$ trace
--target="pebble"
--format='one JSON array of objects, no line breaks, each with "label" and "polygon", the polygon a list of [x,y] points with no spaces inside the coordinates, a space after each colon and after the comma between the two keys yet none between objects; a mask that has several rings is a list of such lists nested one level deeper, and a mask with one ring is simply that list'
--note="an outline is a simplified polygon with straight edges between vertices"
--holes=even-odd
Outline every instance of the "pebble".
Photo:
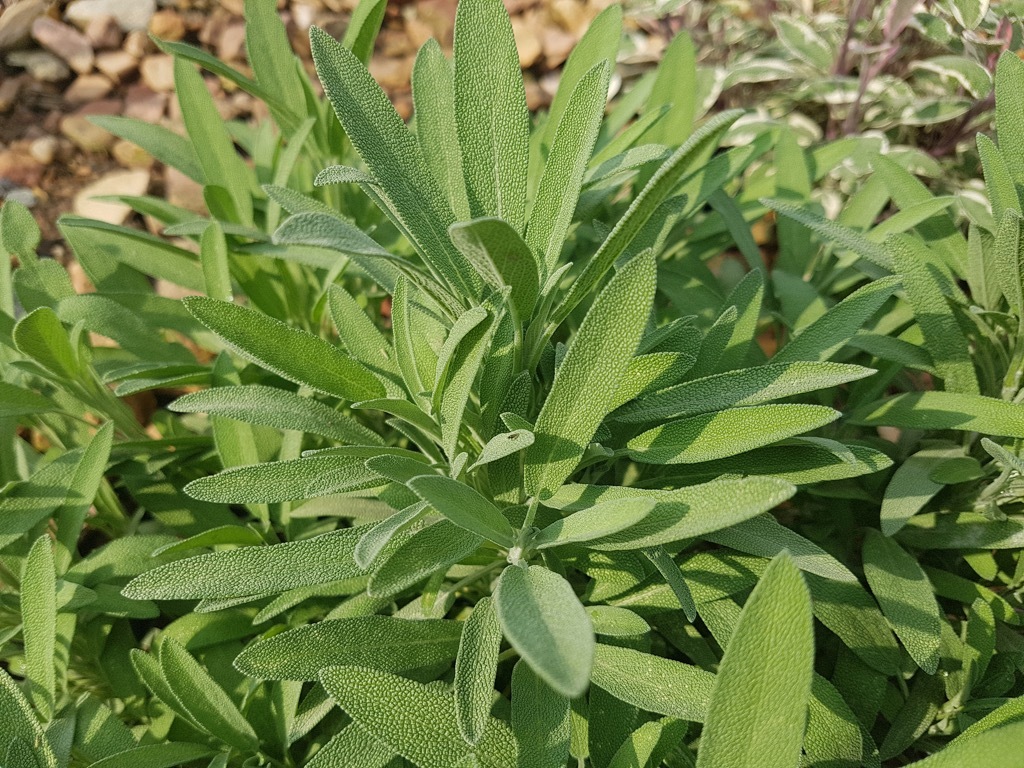
[{"label": "pebble", "polygon": [[25,150],[20,148],[0,151],[0,180],[5,180],[12,186],[34,187],[39,183],[44,167],[39,163]]},{"label": "pebble", "polygon": [[155,45],[144,30],[133,30],[126,35],[122,49],[137,59],[141,59],[146,55],[154,52],[157,50]]},{"label": "pebble", "polygon": [[17,202],[29,208],[33,207],[38,201],[34,193],[29,188],[17,186],[4,189],[0,189],[0,197],[2,197],[7,201]]},{"label": "pebble", "polygon": [[186,27],[184,21],[180,15],[171,9],[163,9],[154,14],[149,24],[149,33],[162,40],[175,41],[181,40],[186,35]]},{"label": "pebble", "polygon": [[110,79],[100,74],[85,74],[79,76],[64,92],[64,99],[71,104],[82,104],[104,98],[113,90],[113,84]]},{"label": "pebble", "polygon": [[115,143],[111,149],[111,154],[117,163],[125,168],[134,169],[140,168],[144,169],[148,169],[152,167],[154,160],[152,156],[140,147],[128,141],[120,140]]},{"label": "pebble", "polygon": [[538,25],[536,15],[531,12],[529,15],[515,16],[512,21],[512,27],[518,51],[521,68],[526,69],[536,63],[542,54],[542,48],[538,33]]},{"label": "pebble", "polygon": [[52,163],[56,157],[59,147],[59,142],[57,138],[52,136],[46,136],[35,139],[30,145],[29,153],[33,159],[42,165],[48,165]]},{"label": "pebble", "polygon": [[83,27],[95,18],[103,16],[113,17],[123,31],[146,30],[156,10],[156,0],[77,0],[68,6],[65,16],[66,19]]},{"label": "pebble", "polygon": [[25,75],[0,78],[0,114],[8,112],[13,107],[17,100],[22,87],[26,81]]},{"label": "pebble", "polygon": [[92,70],[94,59],[94,53],[90,42],[81,32],[70,26],[55,20],[46,15],[35,20],[32,27],[32,34],[35,40],[48,50],[65,61],[76,73],[85,74]]},{"label": "pebble", "polygon": [[164,116],[167,106],[169,96],[165,93],[156,93],[144,84],[137,84],[129,87],[125,94],[125,115],[134,118],[150,123],[157,123]]},{"label": "pebble", "polygon": [[79,148],[87,152],[102,152],[109,148],[115,138],[104,129],[89,122],[85,115],[74,114],[66,117],[61,121],[60,126],[61,133]]},{"label": "pebble", "polygon": [[95,50],[113,50],[119,48],[124,38],[123,31],[115,18],[109,15],[103,15],[92,18],[85,27],[84,34]]},{"label": "pebble", "polygon": [[95,65],[98,70],[116,83],[121,81],[136,71],[138,67],[137,59],[125,51],[115,50],[101,52],[96,56]]},{"label": "pebble", "polygon": [[174,61],[172,56],[163,53],[144,57],[140,64],[140,71],[143,82],[152,90],[156,92],[169,92],[174,90]]},{"label": "pebble", "polygon": [[9,65],[24,68],[33,78],[46,82],[59,82],[68,78],[71,73],[69,68],[63,61],[47,51],[37,50],[26,50],[9,53],[6,60]]},{"label": "pebble", "polygon": [[202,186],[173,167],[164,166],[164,187],[166,200],[171,204],[199,214],[206,214],[207,210],[204,201]]},{"label": "pebble", "polygon": [[245,25],[239,22],[230,24],[224,28],[220,34],[217,46],[217,56],[226,61],[238,61],[244,59],[245,43]]},{"label": "pebble", "polygon": [[44,13],[49,6],[49,0],[22,0],[10,6],[0,15],[0,52],[5,52],[20,46],[30,39],[33,22]]},{"label": "pebble", "polygon": [[73,206],[74,212],[79,215],[117,225],[123,224],[131,212],[131,208],[123,204],[96,200],[91,198],[110,195],[122,195],[137,196],[145,194],[148,188],[150,179],[149,170],[134,170],[112,171],[82,189],[75,196]]}]

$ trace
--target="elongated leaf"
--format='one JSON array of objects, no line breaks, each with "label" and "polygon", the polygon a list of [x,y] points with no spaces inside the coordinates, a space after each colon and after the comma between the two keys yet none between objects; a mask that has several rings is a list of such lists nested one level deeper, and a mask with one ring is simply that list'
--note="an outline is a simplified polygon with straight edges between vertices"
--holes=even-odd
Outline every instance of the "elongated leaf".
[{"label": "elongated leaf", "polygon": [[512,546],[515,540],[515,535],[511,526],[499,509],[473,488],[457,481],[441,476],[425,476],[412,479],[408,484],[411,489],[438,512],[444,515],[457,525],[503,546]]},{"label": "elongated leaf", "polygon": [[320,392],[349,400],[364,400],[385,396],[384,388],[370,371],[324,340],[258,312],[230,303],[202,297],[191,297],[185,300],[187,308],[193,316],[224,339],[232,349],[242,356],[293,382],[306,385]]},{"label": "elongated leaf", "polygon": [[1018,515],[1008,516],[1003,520],[992,520],[978,513],[965,512],[953,515],[930,513],[914,516],[898,534],[898,538],[909,546],[921,549],[1016,549],[1024,546],[1024,517]]},{"label": "elongated leaf", "polygon": [[510,297],[522,323],[530,318],[537,302],[540,285],[538,263],[529,247],[516,230],[503,220],[495,218],[481,218],[455,224],[450,228],[449,233],[455,245],[477,270],[485,282],[499,290],[507,286],[511,289]]},{"label": "elongated leaf", "polygon": [[922,450],[907,458],[895,471],[886,488],[881,507],[880,520],[882,533],[890,537],[900,530],[912,516],[916,514],[944,487],[931,479],[932,472],[944,461],[957,454],[962,455],[962,451],[948,447]]},{"label": "elongated leaf", "polygon": [[456,661],[454,682],[455,706],[459,730],[467,744],[474,745],[479,743],[487,727],[493,702],[495,681],[502,635],[491,600],[485,597],[478,602],[463,626]]},{"label": "elongated leaf", "polygon": [[32,416],[37,414],[61,410],[59,405],[48,398],[35,392],[4,382],[0,382],[0,415],[13,417]]},{"label": "elongated leaf", "polygon": [[641,549],[705,535],[713,531],[731,526],[761,514],[792,496],[796,489],[787,482],[769,477],[727,478],[670,491],[629,488],[614,486],[566,485],[544,504],[566,511],[585,509],[599,503],[620,499],[637,498],[649,499],[656,503],[655,509],[640,522],[623,531],[590,542],[588,547],[605,550]]},{"label": "elongated leaf", "polygon": [[519,60],[509,16],[500,0],[479,0],[474,3],[461,3],[457,8],[454,32],[454,80],[455,116],[471,213],[473,217],[495,216],[503,219],[519,232],[524,231],[529,134],[529,117]]},{"label": "elongated leaf", "polygon": [[681,383],[641,397],[619,409],[609,418],[613,421],[627,423],[661,422],[736,406],[755,405],[801,393],[832,387],[871,375],[872,369],[845,364],[822,362],[795,362],[791,363],[774,363],[722,373]]},{"label": "elongated leaf", "polygon": [[470,472],[477,467],[497,461],[527,448],[533,444],[535,439],[533,432],[525,429],[520,429],[496,435],[484,446],[475,462],[466,469]]},{"label": "elongated leaf", "polygon": [[305,102],[303,84],[300,79],[300,69],[293,54],[285,26],[281,18],[269,4],[252,3],[243,7],[246,24],[246,53],[256,79],[262,87],[276,96],[275,100],[268,103],[275,120],[285,133],[290,138],[306,116],[307,106]]},{"label": "elongated leaf", "polygon": [[688,727],[686,722],[667,718],[657,721],[649,721],[632,733],[615,754],[608,768],[631,768],[644,767],[662,764],[665,758],[685,737]]},{"label": "elongated leaf", "polygon": [[1000,56],[996,68],[995,82],[996,108],[995,122],[1000,150],[1016,184],[1024,184],[1024,158],[1020,155],[1024,145],[1024,88],[1021,78],[1024,65],[1019,58],[1014,60],[1012,52],[1007,51]]},{"label": "elongated leaf", "polygon": [[415,108],[417,137],[425,159],[439,187],[445,191],[456,220],[463,221],[471,217],[464,176],[462,158],[456,126],[454,80],[452,65],[445,57],[438,42],[431,38],[421,48],[416,58],[412,76],[412,95]]},{"label": "elongated leaf", "polygon": [[519,768],[563,768],[569,755],[570,739],[570,703],[568,699],[555,691],[542,680],[525,661],[520,660],[512,671],[512,727],[519,745]]},{"label": "elongated leaf", "polygon": [[[450,460],[454,460],[458,452],[460,435],[464,424],[464,417],[471,393],[485,356],[498,325],[500,318],[493,314],[494,306],[491,302],[489,316],[481,323],[472,328],[463,339],[437,410],[438,419],[440,423],[443,447]],[[438,361],[438,369],[443,362],[439,354]]]},{"label": "elongated leaf", "polygon": [[545,274],[550,274],[555,268],[580,195],[584,176],[599,132],[607,98],[610,70],[607,62],[600,62],[581,78],[567,103],[554,137],[531,213],[527,235],[527,243],[543,264]]},{"label": "elongated leaf", "polygon": [[172,638],[164,638],[160,647],[159,661],[164,676],[179,701],[202,727],[222,740],[241,750],[254,749],[260,744],[257,735],[230,698],[181,644]]},{"label": "elongated leaf", "polygon": [[956,768],[969,765],[973,768],[1021,768],[1024,764],[1024,755],[1018,747],[1024,737],[1024,723],[1013,723],[1002,727],[993,729],[967,741],[954,744],[923,760],[910,764],[911,768]]},{"label": "elongated leaf", "polygon": [[504,635],[542,680],[564,696],[574,698],[584,692],[589,682],[595,647],[593,630],[589,617],[570,586],[563,578],[541,566],[509,566],[502,573],[494,592],[496,613]]},{"label": "elongated leaf", "polygon": [[605,502],[572,514],[551,524],[536,534],[530,545],[538,550],[591,540],[605,538],[631,527],[645,518],[654,510],[656,504],[653,500],[641,498],[626,498]]},{"label": "elongated leaf", "polygon": [[[393,750],[373,738],[356,723],[351,722],[333,736],[329,742],[307,763],[305,768],[387,768],[392,765],[394,759],[398,759]],[[333,703],[328,697],[327,704],[333,708]],[[382,8],[385,0],[381,0]]]},{"label": "elongated leaf", "polygon": [[38,764],[47,768],[58,768],[57,758],[35,715],[14,681],[5,670],[0,669],[0,748],[6,753],[13,743],[20,741],[31,746],[34,750]]},{"label": "elongated leaf", "polygon": [[445,519],[416,532],[411,538],[400,545],[372,574],[368,586],[368,593],[374,597],[390,597],[419,582],[436,572],[443,571],[476,551],[484,541],[481,537]]},{"label": "elongated leaf", "polygon": [[25,654],[25,662],[31,699],[47,720],[53,715],[56,680],[55,673],[55,651],[57,643],[57,631],[56,580],[53,550],[48,535],[36,540],[28,554],[22,576],[20,596]]},{"label": "elongated leaf", "polygon": [[679,145],[691,135],[697,105],[697,80],[696,57],[693,42],[687,32],[681,30],[669,44],[663,55],[651,93],[645,106],[645,112],[656,111],[666,106],[670,108],[667,113],[651,130],[649,140],[672,147]]},{"label": "elongated leaf", "polygon": [[977,395],[948,392],[928,391],[902,394],[866,405],[854,411],[848,418],[851,423],[871,426],[888,425],[906,428],[936,430],[949,429],[1001,436],[1024,438],[1024,407],[994,398]]},{"label": "elongated leaf", "polygon": [[347,528],[310,539],[269,546],[250,547],[201,555],[160,566],[139,575],[123,591],[124,596],[135,599],[170,600],[201,599],[223,599],[276,593],[304,586],[328,583],[363,575],[351,556],[362,532],[355,528]]},{"label": "elongated leaf", "polygon": [[628,442],[629,455],[639,462],[663,464],[694,463],[722,458],[766,445],[825,425],[840,417],[841,413],[825,406],[786,404],[770,404],[731,409],[675,421],[648,431]]},{"label": "elongated leaf", "polygon": [[346,666],[329,668],[321,674],[321,682],[338,705],[371,736],[422,768],[453,768],[472,751],[481,765],[487,768],[504,768],[516,764],[517,746],[510,728],[501,721],[491,718],[479,743],[471,748],[463,740],[457,726],[454,697],[446,687],[426,686],[379,670]]},{"label": "elongated leaf", "polygon": [[647,321],[655,290],[656,274],[654,259],[649,254],[634,259],[621,269],[595,301],[570,345],[535,424],[536,443],[527,450],[525,475],[527,493],[534,495],[550,495],[571,474],[604,417],[634,354]]},{"label": "elongated leaf", "polygon": [[811,210],[781,200],[763,199],[762,203],[776,212],[804,225],[820,236],[827,243],[835,244],[853,252],[885,270],[892,271],[892,259],[882,246],[870,240],[863,234],[839,223],[825,218]]},{"label": "elongated leaf", "polygon": [[939,660],[940,630],[943,619],[931,586],[916,560],[890,539],[873,530],[868,530],[864,545],[864,569],[868,582],[886,617],[916,663],[928,674],[934,674]]},{"label": "elongated leaf", "polygon": [[788,556],[780,555],[773,560],[745,604],[716,676],[701,741],[697,764],[699,768],[728,765],[738,768],[789,768],[799,762],[810,696],[814,658],[814,642],[810,595],[799,571]]},{"label": "elongated leaf", "polygon": [[458,622],[434,619],[412,621],[388,616],[362,616],[325,621],[296,628],[257,642],[247,647],[235,661],[235,666],[246,675],[262,680],[317,680],[324,669],[334,666],[357,665],[392,672],[400,672],[455,659],[463,626]]},{"label": "elongated leaf", "polygon": [[712,674],[694,666],[627,648],[598,644],[595,653],[592,677],[593,683],[620,700],[645,710],[693,722],[703,722],[706,716],[715,678]]},{"label": "elongated leaf", "polygon": [[801,360],[827,360],[860,331],[900,285],[898,277],[887,277],[872,282],[851,294],[801,331],[773,357],[773,362],[777,363]]},{"label": "elongated leaf", "polygon": [[211,756],[215,750],[203,745],[181,742],[166,742],[136,747],[108,756],[90,764],[90,768],[168,768]]},{"label": "elongated leaf", "polygon": [[937,260],[918,240],[903,235],[890,238],[886,244],[903,284],[939,376],[943,379],[947,391],[974,394],[979,394],[977,378],[966,339],[942,291]]},{"label": "elongated leaf", "polygon": [[294,430],[325,436],[345,443],[361,445],[384,444],[379,436],[352,419],[316,401],[279,388],[259,385],[219,387],[186,395],[169,404],[168,409],[181,413],[203,412],[253,424],[262,424],[285,430]]},{"label": "elongated leaf", "polygon": [[216,475],[199,479],[188,484],[184,491],[198,500],[225,503],[268,503],[311,498],[349,491],[367,489],[381,484],[380,476],[365,467],[365,458],[359,455],[351,456],[320,455],[297,459],[227,469]]},{"label": "elongated leaf", "polygon": [[197,156],[195,146],[186,138],[163,126],[136,119],[110,115],[94,115],[89,118],[90,122],[125,140],[137,145],[163,164],[176,169],[200,184],[205,184],[206,176]]},{"label": "elongated leaf", "polygon": [[717,115],[696,131],[661,166],[618,222],[554,311],[549,324],[551,328],[557,327],[586,296],[597,287],[603,277],[641,231],[662,203],[670,197],[679,181],[690,171],[695,160],[715,144],[727,128],[739,118],[739,111],[728,111]]},{"label": "elongated leaf", "polygon": [[326,94],[346,133],[371,172],[383,195],[382,202],[400,229],[406,232],[424,260],[440,273],[451,286],[459,287],[465,296],[476,296],[480,285],[473,271],[452,245],[446,233],[454,218],[444,194],[436,185],[412,135],[384,92],[371,76],[359,58],[320,29],[313,27],[310,32],[313,59]]}]

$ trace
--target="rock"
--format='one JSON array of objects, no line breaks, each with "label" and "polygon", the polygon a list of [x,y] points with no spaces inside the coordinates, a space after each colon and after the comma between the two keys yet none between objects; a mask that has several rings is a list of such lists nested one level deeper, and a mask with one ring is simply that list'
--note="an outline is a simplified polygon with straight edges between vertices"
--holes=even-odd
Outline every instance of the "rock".
[{"label": "rock", "polygon": [[27,79],[25,75],[0,78],[0,114],[8,112],[13,107],[17,100],[21,90]]},{"label": "rock", "polygon": [[35,20],[32,27],[33,38],[45,48],[66,62],[76,73],[85,74],[92,70],[94,59],[94,53],[91,45],[85,35],[68,25],[44,16]]},{"label": "rock", "polygon": [[0,198],[10,201],[17,202],[29,208],[33,207],[38,201],[32,190],[25,187],[15,186],[8,187],[0,183]]},{"label": "rock", "polygon": [[140,64],[140,69],[142,80],[153,92],[169,92],[174,90],[174,60],[172,56],[163,54],[157,54],[143,58]]},{"label": "rock", "polygon": [[147,170],[126,170],[111,172],[80,190],[74,199],[73,209],[76,214],[113,224],[123,224],[132,210],[127,205],[96,200],[91,198],[110,195],[124,195],[137,196],[145,194],[149,185],[150,175]]},{"label": "rock", "polygon": [[50,4],[50,0],[23,0],[7,7],[0,17],[0,52],[5,52],[18,47],[30,40],[32,26],[35,20],[44,14]]},{"label": "rock", "polygon": [[82,104],[104,98],[113,90],[113,83],[106,77],[100,74],[85,74],[80,76],[64,91],[64,99],[71,104]]},{"label": "rock", "polygon": [[133,30],[126,35],[122,49],[137,59],[140,59],[149,54],[153,53],[157,50],[155,45],[149,37],[147,32],[140,30]]},{"label": "rock", "polygon": [[401,58],[395,58],[373,57],[370,62],[369,69],[382,88],[390,94],[408,90],[413,63],[413,57]]},{"label": "rock", "polygon": [[167,202],[198,214],[207,214],[207,210],[205,205],[202,186],[176,169],[165,165],[164,172],[164,189]]},{"label": "rock", "polygon": [[66,117],[61,121],[60,126],[61,133],[79,148],[87,152],[102,152],[109,148],[114,140],[114,136],[105,130],[89,122],[85,115],[74,114]]},{"label": "rock", "polygon": [[118,164],[125,168],[134,169],[148,169],[152,167],[154,160],[145,150],[130,142],[122,140],[116,142],[111,149],[111,153]]},{"label": "rock", "polygon": [[165,93],[156,93],[144,84],[136,84],[128,88],[125,94],[125,115],[134,118],[150,123],[158,123],[165,114],[169,96]]},{"label": "rock", "polygon": [[238,61],[244,59],[245,47],[245,27],[242,22],[228,24],[220,33],[216,48],[218,57],[225,61]]},{"label": "rock", "polygon": [[115,83],[119,83],[125,78],[135,72],[138,67],[138,61],[125,51],[115,50],[100,53],[96,56],[95,65],[97,69]]},{"label": "rock", "polygon": [[95,18],[103,16],[113,17],[124,31],[140,30],[145,31],[156,10],[156,0],[77,0],[68,6],[65,15],[66,19],[84,28]]},{"label": "rock", "polygon": [[575,34],[581,32],[588,22],[588,16],[584,4],[578,0],[554,0],[549,7],[549,13],[553,21],[565,30]]},{"label": "rock", "polygon": [[0,152],[0,178],[8,181],[11,186],[18,186],[33,187],[38,185],[43,172],[43,166],[34,159],[28,152],[21,148],[12,148]]},{"label": "rock", "polygon": [[528,68],[535,64],[542,54],[542,47],[538,33],[539,27],[536,14],[531,14],[513,17],[512,26],[520,60],[520,67],[524,69]]},{"label": "rock", "polygon": [[556,27],[546,27],[541,34],[541,42],[545,59],[545,67],[550,70],[557,68],[565,61],[575,45],[576,41],[575,36]]},{"label": "rock", "polygon": [[162,40],[177,41],[182,39],[186,33],[186,27],[184,21],[180,15],[171,9],[163,9],[154,14],[148,28],[150,34]]},{"label": "rock", "polygon": [[85,27],[84,34],[95,50],[113,50],[119,48],[124,38],[123,32],[114,17],[107,15],[93,17]]},{"label": "rock", "polygon": [[36,139],[32,142],[29,148],[29,153],[33,159],[42,165],[48,165],[52,163],[56,157],[59,147],[59,142],[57,138],[52,136],[45,136]]},{"label": "rock", "polygon": [[65,63],[49,52],[38,50],[18,51],[10,53],[5,60],[10,65],[23,68],[35,79],[46,82],[60,82],[70,77],[71,72]]}]

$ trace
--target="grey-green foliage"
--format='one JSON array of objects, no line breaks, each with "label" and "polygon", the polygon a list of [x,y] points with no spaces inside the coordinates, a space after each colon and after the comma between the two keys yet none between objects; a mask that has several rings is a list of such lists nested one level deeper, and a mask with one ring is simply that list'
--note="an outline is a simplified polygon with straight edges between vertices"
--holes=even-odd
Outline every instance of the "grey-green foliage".
[{"label": "grey-green foliage", "polygon": [[[150,197],[127,201],[195,248],[123,227],[66,219],[62,227],[98,293],[79,297],[59,264],[35,257],[39,236],[26,211],[9,203],[0,215],[0,572],[0,659],[23,684],[0,672],[0,764],[7,766],[273,765],[537,768],[708,765],[870,765],[995,754],[1021,717],[1022,480],[1020,166],[1021,63],[1010,55],[999,62],[999,142],[980,142],[992,212],[964,197],[972,228],[962,236],[953,198],[933,194],[874,143],[853,141],[804,146],[793,133],[730,111],[704,119],[716,89],[687,34],[670,43],[661,69],[607,103],[623,21],[620,7],[605,9],[569,60],[548,117],[528,114],[512,29],[501,0],[462,0],[452,62],[433,40],[417,56],[408,126],[365,67],[385,3],[361,1],[342,43],[314,29],[311,49],[328,101],[309,87],[270,5],[246,4],[252,78],[180,43],[162,43],[174,56],[187,137],[113,118],[99,121],[203,184],[207,218]],[[267,102],[274,124],[248,127],[220,123],[192,61]],[[813,185],[846,162],[873,170],[832,221],[819,206]],[[771,207],[779,214],[776,259],[761,253],[749,227]],[[161,405],[144,428],[117,396],[151,389]],[[153,277],[205,295],[176,302],[153,293]],[[779,23],[787,46],[802,28]],[[735,246],[745,262],[717,258]]]}]

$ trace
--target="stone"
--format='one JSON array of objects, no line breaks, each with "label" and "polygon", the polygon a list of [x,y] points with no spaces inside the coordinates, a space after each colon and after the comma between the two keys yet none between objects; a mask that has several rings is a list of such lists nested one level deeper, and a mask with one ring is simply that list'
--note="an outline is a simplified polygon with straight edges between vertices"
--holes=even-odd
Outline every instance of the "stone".
[{"label": "stone", "polygon": [[114,50],[119,48],[124,38],[123,32],[115,17],[108,15],[103,15],[92,18],[85,27],[84,34],[95,50]]},{"label": "stone", "polygon": [[165,114],[169,96],[165,93],[156,93],[144,84],[137,84],[129,87],[125,94],[125,116],[135,118],[150,123],[158,123]]},{"label": "stone", "polygon": [[141,169],[115,171],[108,173],[79,191],[74,198],[73,209],[76,214],[116,225],[123,224],[131,212],[131,208],[125,204],[100,201],[93,198],[102,196],[117,195],[139,196],[145,194],[148,189],[150,178],[149,171]]},{"label": "stone", "polygon": [[157,49],[154,43],[149,37],[147,32],[143,30],[134,30],[126,34],[123,44],[122,49],[137,59],[140,59],[149,54],[154,53]]},{"label": "stone", "polygon": [[575,36],[556,27],[547,26],[541,33],[541,44],[543,49],[545,60],[544,64],[547,69],[552,70],[558,67],[566,60],[576,43]]},{"label": "stone", "polygon": [[512,22],[513,31],[518,51],[521,68],[526,69],[534,65],[542,55],[542,48],[540,39],[538,34],[539,28],[537,21],[536,14],[530,14],[513,17]]},{"label": "stone", "polygon": [[33,140],[29,148],[29,153],[33,159],[42,165],[48,165],[52,163],[56,157],[59,147],[59,142],[57,138],[53,136],[45,136]]},{"label": "stone", "polygon": [[113,83],[106,77],[100,74],[82,74],[64,91],[64,99],[71,104],[82,104],[107,97],[113,88]]},{"label": "stone", "polygon": [[413,64],[413,57],[395,58],[373,57],[370,62],[369,69],[382,88],[390,94],[408,90]]},{"label": "stone", "polygon": [[138,60],[126,52],[121,50],[100,52],[96,57],[95,64],[96,69],[108,77],[111,81],[118,83],[135,72],[138,67]]},{"label": "stone", "polygon": [[245,58],[245,27],[243,23],[233,23],[226,26],[221,32],[216,46],[218,57],[225,61],[238,61]]},{"label": "stone", "polygon": [[32,28],[32,36],[40,45],[66,62],[77,74],[85,74],[92,70],[94,59],[94,52],[87,38],[75,28],[46,16],[42,16],[34,21]]},{"label": "stone", "polygon": [[581,32],[588,25],[588,16],[584,4],[578,0],[554,0],[549,7],[549,13],[553,21],[564,29],[575,34]]},{"label": "stone", "polygon": [[164,191],[167,202],[198,214],[207,214],[203,193],[203,186],[171,166],[164,166]]},{"label": "stone", "polygon": [[19,75],[4,78],[0,78],[0,114],[10,111],[17,101],[19,95],[23,86],[27,80],[27,76],[23,75]]},{"label": "stone", "polygon": [[186,31],[185,22],[179,14],[170,9],[163,9],[156,12],[151,19],[148,27],[150,34],[162,40],[178,41],[185,37]]},{"label": "stone", "polygon": [[114,140],[114,136],[102,128],[91,123],[85,115],[75,114],[64,117],[60,124],[61,133],[80,149],[87,152],[103,152],[111,146]]},{"label": "stone", "polygon": [[144,57],[140,64],[140,69],[142,80],[153,92],[169,92],[174,90],[174,60],[172,56],[163,53]]},{"label": "stone", "polygon": [[12,149],[0,151],[0,180],[5,180],[13,187],[22,186],[31,188],[37,186],[42,176],[43,166],[24,150]]},{"label": "stone", "polygon": [[111,149],[111,154],[119,165],[125,168],[134,169],[148,169],[152,167],[154,160],[152,156],[140,147],[128,141],[120,140],[115,143]]},{"label": "stone", "polygon": [[46,82],[60,82],[70,77],[71,71],[63,61],[47,51],[37,50],[11,52],[5,60],[9,65],[24,68],[34,79]]},{"label": "stone", "polygon": [[69,5],[65,13],[65,18],[83,28],[95,18],[102,16],[112,16],[124,32],[139,30],[145,31],[156,10],[156,0],[77,0]]},{"label": "stone", "polygon": [[42,16],[50,5],[50,0],[23,0],[7,7],[0,16],[0,52],[9,51],[22,45],[30,39],[32,26],[36,19]]},{"label": "stone", "polygon": [[0,186],[0,197],[7,201],[16,202],[21,204],[29,208],[34,207],[38,201],[36,196],[31,189],[24,187],[17,186],[9,187]]}]

